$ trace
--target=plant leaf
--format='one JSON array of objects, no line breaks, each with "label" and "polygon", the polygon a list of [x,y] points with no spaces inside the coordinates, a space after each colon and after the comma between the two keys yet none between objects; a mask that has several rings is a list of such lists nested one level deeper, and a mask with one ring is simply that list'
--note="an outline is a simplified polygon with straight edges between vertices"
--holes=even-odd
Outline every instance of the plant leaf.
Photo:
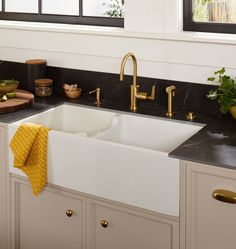
[{"label": "plant leaf", "polygon": [[211,81],[215,81],[217,79],[214,77],[210,77],[206,80]]},{"label": "plant leaf", "polygon": [[217,90],[213,91],[215,90],[210,90],[207,96],[207,98],[211,99],[209,100],[214,100],[218,97]]},{"label": "plant leaf", "polygon": [[220,74],[218,75],[223,75],[225,72],[225,68],[224,67],[219,70],[215,72],[215,75]]},{"label": "plant leaf", "polygon": [[214,100],[218,99],[218,101],[220,105],[220,111],[225,114],[229,111],[230,107],[236,105],[236,83],[235,78],[233,78],[225,74],[225,68],[223,68],[215,72],[216,77],[211,77],[207,79],[210,81],[217,81],[221,84],[220,85],[217,90],[210,90],[207,96],[210,100]]}]

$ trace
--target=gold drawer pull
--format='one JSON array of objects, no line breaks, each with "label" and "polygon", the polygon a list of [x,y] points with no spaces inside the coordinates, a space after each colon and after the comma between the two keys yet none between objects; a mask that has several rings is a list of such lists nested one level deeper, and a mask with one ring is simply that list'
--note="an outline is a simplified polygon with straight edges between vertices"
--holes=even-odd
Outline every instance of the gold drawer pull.
[{"label": "gold drawer pull", "polygon": [[68,217],[72,217],[73,213],[73,210],[67,209],[66,214]]},{"label": "gold drawer pull", "polygon": [[101,220],[101,225],[103,228],[107,228],[108,226],[108,221],[106,220]]},{"label": "gold drawer pull", "polygon": [[215,190],[212,195],[212,197],[219,201],[233,204],[236,204],[236,193],[231,191],[225,190]]}]

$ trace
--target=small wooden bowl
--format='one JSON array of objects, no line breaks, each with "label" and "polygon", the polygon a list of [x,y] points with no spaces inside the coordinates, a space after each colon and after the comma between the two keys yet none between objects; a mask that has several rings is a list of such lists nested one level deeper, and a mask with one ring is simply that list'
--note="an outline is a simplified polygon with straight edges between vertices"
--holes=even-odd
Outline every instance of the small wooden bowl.
[{"label": "small wooden bowl", "polygon": [[64,90],[67,97],[71,99],[75,99],[80,97],[81,93],[81,89],[79,88],[76,90],[71,90],[73,91],[68,90]]},{"label": "small wooden bowl", "polygon": [[19,83],[19,81],[16,81],[16,82],[12,84],[0,85],[0,93],[3,94],[13,92],[15,92],[18,87]]}]

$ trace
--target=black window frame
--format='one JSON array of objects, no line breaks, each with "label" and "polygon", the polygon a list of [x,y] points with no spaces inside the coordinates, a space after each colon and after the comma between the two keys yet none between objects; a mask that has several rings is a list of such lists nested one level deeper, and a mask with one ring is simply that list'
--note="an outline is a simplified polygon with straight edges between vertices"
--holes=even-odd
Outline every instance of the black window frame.
[{"label": "black window frame", "polygon": [[228,23],[220,23],[200,22],[194,22],[193,19],[193,12],[192,8],[193,4],[193,0],[183,0],[183,30],[186,31],[192,31],[205,32],[224,33],[236,34],[236,24]]},{"label": "black window frame", "polygon": [[87,16],[83,16],[83,0],[78,0],[79,2],[79,16],[64,15],[50,14],[43,14],[42,11],[42,0],[38,0],[38,13],[27,13],[9,12],[5,12],[5,0],[2,0],[2,11],[0,11],[0,20],[22,21],[35,22],[57,23],[70,24],[86,25],[103,26],[120,27],[124,27],[124,18],[112,17],[105,17]]}]

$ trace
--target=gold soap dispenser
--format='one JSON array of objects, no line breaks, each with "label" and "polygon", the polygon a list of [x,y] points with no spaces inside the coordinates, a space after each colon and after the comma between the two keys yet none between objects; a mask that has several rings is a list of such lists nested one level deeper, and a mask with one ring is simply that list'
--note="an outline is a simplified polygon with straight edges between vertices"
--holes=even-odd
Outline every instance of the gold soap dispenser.
[{"label": "gold soap dispenser", "polygon": [[96,89],[89,92],[89,94],[96,93],[96,101],[95,102],[96,106],[99,106],[97,107],[101,106],[101,88],[100,87],[96,87]]}]

